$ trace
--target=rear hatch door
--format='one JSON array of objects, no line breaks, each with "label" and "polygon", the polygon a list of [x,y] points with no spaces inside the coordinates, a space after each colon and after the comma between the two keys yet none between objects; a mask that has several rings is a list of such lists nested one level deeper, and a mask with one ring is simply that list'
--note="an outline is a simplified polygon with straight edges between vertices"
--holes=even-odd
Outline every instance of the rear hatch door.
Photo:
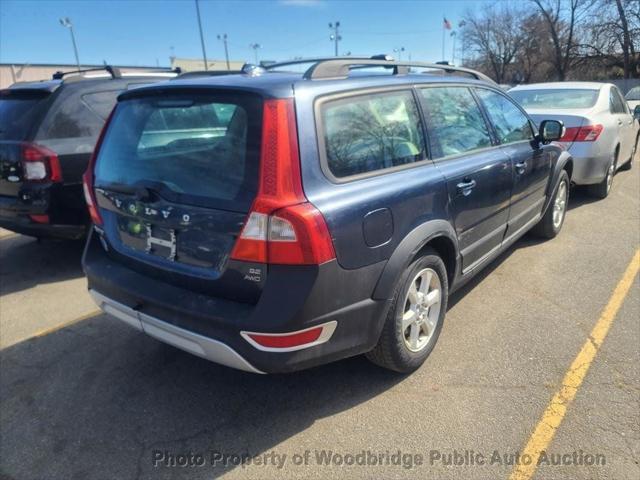
[{"label": "rear hatch door", "polygon": [[16,197],[23,182],[22,161],[22,142],[29,140],[33,135],[37,128],[40,120],[45,111],[50,92],[43,89],[22,89],[0,89],[0,196],[7,196]]},{"label": "rear hatch door", "polygon": [[229,257],[257,193],[262,112],[262,99],[254,94],[235,92],[207,92],[188,90],[157,94],[147,93],[120,101],[109,124],[97,157],[95,169],[95,189],[106,241],[130,267],[167,282],[211,294],[249,302],[257,301],[267,272],[263,265],[231,261]]}]

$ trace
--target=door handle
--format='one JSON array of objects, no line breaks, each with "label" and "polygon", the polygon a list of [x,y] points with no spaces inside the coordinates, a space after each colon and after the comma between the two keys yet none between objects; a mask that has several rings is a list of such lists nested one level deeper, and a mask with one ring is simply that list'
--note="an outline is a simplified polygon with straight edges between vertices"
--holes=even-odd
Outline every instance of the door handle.
[{"label": "door handle", "polygon": [[524,173],[525,170],[527,166],[527,162],[526,161],[522,161],[515,164],[515,167],[518,173]]},{"label": "door handle", "polygon": [[476,181],[474,180],[469,180],[465,179],[464,181],[459,183],[456,185],[457,189],[457,193],[462,195],[467,196],[471,193],[472,189],[476,186]]},{"label": "door handle", "polygon": [[618,125],[622,125],[623,124],[622,120],[618,119],[617,121]]}]

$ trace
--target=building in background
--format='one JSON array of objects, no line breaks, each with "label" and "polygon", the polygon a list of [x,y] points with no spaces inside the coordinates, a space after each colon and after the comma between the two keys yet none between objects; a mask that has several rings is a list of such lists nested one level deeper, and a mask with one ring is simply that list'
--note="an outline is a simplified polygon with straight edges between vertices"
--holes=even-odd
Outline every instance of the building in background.
[{"label": "building in background", "polygon": [[[23,82],[45,80],[50,80],[55,72],[60,71],[65,72],[78,70],[76,64],[36,64],[0,63],[0,89],[5,88],[17,82]],[[133,72],[143,72],[166,71],[166,68],[137,66],[125,66],[113,65],[124,73]],[[100,68],[104,67],[104,65],[82,65],[82,69]]]},{"label": "building in background", "polygon": [[[183,72],[204,71],[205,69],[203,59],[197,59],[174,57],[170,57],[171,64],[171,68],[179,67]],[[213,71],[227,71],[227,65],[226,60],[211,59],[207,61],[208,70]],[[241,70],[242,66],[247,62],[244,61],[230,60],[228,70],[236,71]]]}]

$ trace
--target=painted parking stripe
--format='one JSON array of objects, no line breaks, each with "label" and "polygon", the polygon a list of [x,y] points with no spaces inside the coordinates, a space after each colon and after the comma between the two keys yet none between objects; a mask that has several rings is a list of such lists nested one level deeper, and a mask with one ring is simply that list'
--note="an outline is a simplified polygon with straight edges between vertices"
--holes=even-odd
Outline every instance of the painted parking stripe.
[{"label": "painted parking stripe", "polygon": [[560,389],[555,393],[530,437],[521,457],[528,455],[531,461],[528,465],[521,464],[516,466],[510,476],[510,480],[528,480],[534,475],[541,452],[546,450],[552,440],[564,417],[569,406],[575,397],[599,349],[602,345],[606,337],[615,317],[631,287],[640,268],[640,249],[638,249],[614,291],[608,303],[586,341],[565,375]]}]

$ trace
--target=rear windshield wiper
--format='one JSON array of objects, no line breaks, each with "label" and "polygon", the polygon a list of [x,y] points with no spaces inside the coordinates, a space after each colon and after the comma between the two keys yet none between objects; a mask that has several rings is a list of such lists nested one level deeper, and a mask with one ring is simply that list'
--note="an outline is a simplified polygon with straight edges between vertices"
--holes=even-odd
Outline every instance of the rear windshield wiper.
[{"label": "rear windshield wiper", "polygon": [[149,200],[155,196],[160,196],[159,192],[167,188],[162,182],[144,181],[140,180],[133,184],[119,183],[116,182],[97,185],[97,187],[111,192],[124,194],[127,195],[134,195],[141,201]]}]

